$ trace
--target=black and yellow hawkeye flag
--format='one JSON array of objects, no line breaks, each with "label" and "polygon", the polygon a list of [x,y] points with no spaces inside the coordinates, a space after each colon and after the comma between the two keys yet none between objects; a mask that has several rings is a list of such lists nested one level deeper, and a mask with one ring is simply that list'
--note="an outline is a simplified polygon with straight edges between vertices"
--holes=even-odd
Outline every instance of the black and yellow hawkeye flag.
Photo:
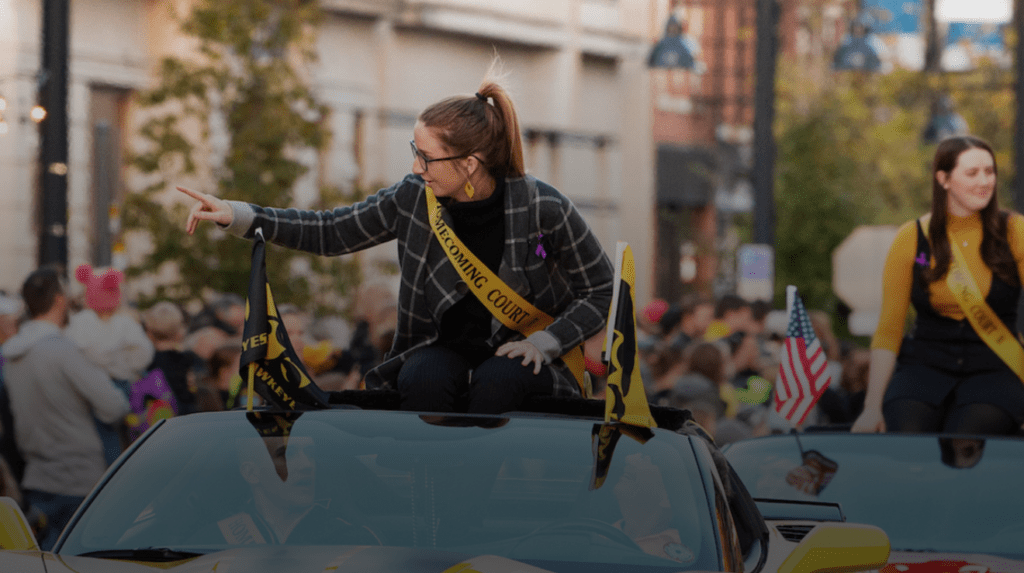
[{"label": "black and yellow hawkeye flag", "polygon": [[278,313],[266,275],[265,250],[266,244],[261,227],[256,232],[252,255],[239,373],[249,386],[249,410],[252,406],[251,397],[254,389],[269,405],[288,410],[326,408],[328,404],[327,394],[314,383],[291,344],[284,325]]},{"label": "black and yellow hawkeye flag", "polygon": [[635,308],[635,266],[632,253],[627,243],[619,241],[617,247],[613,295],[608,320],[604,360],[608,365],[604,424],[594,424],[592,431],[592,450],[594,464],[589,486],[591,490],[599,489],[604,483],[610,469],[615,448],[622,434],[626,434],[643,445],[654,435],[650,429],[657,426],[650,410],[640,373],[636,333]]},{"label": "black and yellow hawkeye flag", "polygon": [[635,315],[635,266],[632,252],[628,244],[620,241],[617,246],[614,287],[606,337],[605,359],[608,363],[605,422],[618,422],[646,428],[656,427],[647,399],[640,372]]}]

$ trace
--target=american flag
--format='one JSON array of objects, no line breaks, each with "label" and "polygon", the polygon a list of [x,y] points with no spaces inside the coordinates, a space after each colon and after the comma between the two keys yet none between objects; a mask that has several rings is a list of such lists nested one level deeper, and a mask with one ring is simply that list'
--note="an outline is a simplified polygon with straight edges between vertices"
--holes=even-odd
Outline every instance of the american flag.
[{"label": "american flag", "polygon": [[811,409],[829,385],[830,375],[826,372],[827,360],[811,325],[809,317],[795,287],[789,286],[786,292],[791,301],[788,327],[780,358],[780,368],[776,385],[775,408],[785,418],[796,425],[802,424]]}]

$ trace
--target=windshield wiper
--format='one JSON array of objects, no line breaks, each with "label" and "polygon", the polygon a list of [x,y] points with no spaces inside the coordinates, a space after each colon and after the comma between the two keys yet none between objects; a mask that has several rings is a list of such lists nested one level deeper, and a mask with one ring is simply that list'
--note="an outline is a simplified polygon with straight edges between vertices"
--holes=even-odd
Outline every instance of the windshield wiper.
[{"label": "windshield wiper", "polygon": [[145,547],[147,548],[127,549],[114,549],[94,551],[79,554],[79,556],[99,558],[117,559],[121,559],[150,562],[166,562],[184,560],[204,555],[204,553],[198,552],[182,551],[164,547],[160,548],[156,547]]}]

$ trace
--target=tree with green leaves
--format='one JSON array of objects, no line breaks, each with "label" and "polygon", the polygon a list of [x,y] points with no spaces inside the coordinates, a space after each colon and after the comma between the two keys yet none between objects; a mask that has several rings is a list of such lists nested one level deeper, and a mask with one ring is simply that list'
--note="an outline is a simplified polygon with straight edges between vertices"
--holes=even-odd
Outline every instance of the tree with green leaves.
[{"label": "tree with green leaves", "polygon": [[797,285],[808,306],[834,312],[838,302],[831,285],[833,250],[859,225],[899,225],[928,211],[931,199],[931,162],[936,144],[921,140],[935,94],[949,94],[975,134],[994,145],[1000,169],[1001,206],[1013,208],[1013,197],[1009,187],[1015,172],[1011,163],[1013,125],[1011,76],[1012,71],[986,63],[973,72],[936,74],[904,70],[883,74],[829,71],[825,73],[805,62],[781,66],[777,97],[776,232],[776,304],[784,304],[785,285]]},{"label": "tree with green leaves", "polygon": [[809,308],[833,310],[837,304],[832,288],[832,251],[859,225],[901,221],[927,205],[922,179],[927,179],[926,163],[921,163],[925,152],[918,143],[921,126],[907,111],[894,106],[891,98],[874,78],[856,75],[840,76],[828,86],[810,86],[800,69],[784,70],[786,81],[780,82],[776,190],[777,219],[776,292],[784,295],[786,284],[796,285]]},{"label": "tree with green leaves", "polygon": [[[202,299],[213,292],[245,294],[249,275],[251,243],[227,236],[214,226],[202,226],[190,237],[183,232],[188,206],[166,199],[185,179],[210,182],[207,191],[223,198],[282,207],[293,203],[293,186],[310,169],[300,158],[321,153],[329,144],[328,109],[317,101],[309,85],[310,66],[316,59],[313,41],[322,12],[317,2],[306,0],[196,0],[180,23],[182,32],[195,41],[196,49],[189,58],[165,57],[160,64],[158,85],[137,97],[143,119],[138,135],[141,140],[129,161],[147,185],[127,199],[125,209],[126,232],[143,232],[153,247],[126,271],[129,277],[162,277],[153,296],[143,297],[141,305],[163,298],[181,302]],[[280,302],[291,302],[314,310],[338,309],[340,297],[360,282],[359,263],[355,257],[329,259],[271,247],[267,253],[267,276]],[[329,188],[321,188],[319,209],[357,198]],[[170,264],[174,281],[163,280]]]}]

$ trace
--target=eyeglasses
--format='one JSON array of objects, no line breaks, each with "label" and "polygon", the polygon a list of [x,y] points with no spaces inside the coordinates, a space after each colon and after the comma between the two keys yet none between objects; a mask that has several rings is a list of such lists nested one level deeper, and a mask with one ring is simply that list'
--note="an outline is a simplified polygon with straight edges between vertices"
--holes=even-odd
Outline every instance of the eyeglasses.
[{"label": "eyeglasses", "polygon": [[429,158],[417,148],[414,140],[410,140],[410,144],[413,157],[419,161],[421,168],[426,172],[429,168],[429,164],[433,162],[459,159],[473,155],[471,154],[467,154],[433,159]]}]

